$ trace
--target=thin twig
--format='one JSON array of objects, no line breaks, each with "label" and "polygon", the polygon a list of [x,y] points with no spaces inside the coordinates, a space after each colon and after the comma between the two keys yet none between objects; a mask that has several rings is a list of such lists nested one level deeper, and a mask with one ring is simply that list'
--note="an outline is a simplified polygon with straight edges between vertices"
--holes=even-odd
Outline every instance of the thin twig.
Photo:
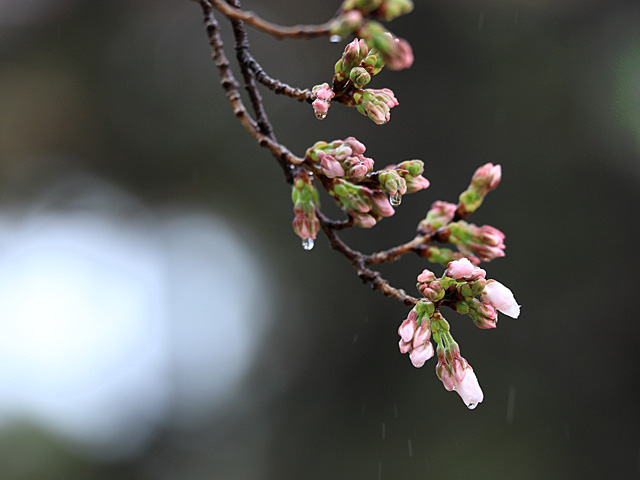
[{"label": "thin twig", "polygon": [[409,295],[403,290],[391,286],[388,281],[382,278],[381,274],[366,267],[363,254],[351,248],[342,241],[332,227],[331,222],[322,212],[316,211],[317,215],[320,221],[320,224],[330,243],[332,249],[336,250],[343,254],[350,262],[355,269],[359,277],[365,282],[371,283],[373,288],[379,290],[386,296],[390,296],[402,301],[405,305],[412,306],[418,302],[418,299]]},{"label": "thin twig", "polygon": [[261,65],[249,53],[246,58],[246,61],[253,71],[258,81],[273,91],[277,94],[281,94],[295,99],[299,101],[311,103],[315,99],[315,95],[308,89],[298,89],[271,77],[266,73]]},{"label": "thin twig", "polygon": [[[255,83],[254,72],[250,67],[247,58],[249,55],[249,44],[243,20],[231,20],[235,39],[236,55],[243,75],[245,87],[249,95],[253,109],[256,115],[257,124],[261,132],[275,141],[276,139],[271,125],[263,105],[262,99]],[[239,0],[227,0],[234,8],[240,8],[240,4]]]},{"label": "thin twig", "polygon": [[264,134],[253,119],[249,116],[243,103],[238,89],[239,85],[230,68],[228,59],[224,51],[217,22],[213,14],[213,8],[207,0],[200,0],[199,2],[203,10],[204,22],[212,51],[212,55],[220,74],[221,84],[226,93],[227,98],[232,107],[234,114],[245,128],[257,141],[260,146],[268,149],[277,159],[288,178],[291,165],[299,165],[303,163],[304,159],[297,157],[285,147]]},{"label": "thin twig", "polygon": [[329,35],[332,21],[329,21],[319,25],[299,25],[288,27],[278,25],[262,19],[254,13],[250,11],[244,11],[238,8],[233,7],[222,0],[211,0],[211,5],[232,20],[241,20],[254,27],[280,39],[289,38],[308,38]]}]

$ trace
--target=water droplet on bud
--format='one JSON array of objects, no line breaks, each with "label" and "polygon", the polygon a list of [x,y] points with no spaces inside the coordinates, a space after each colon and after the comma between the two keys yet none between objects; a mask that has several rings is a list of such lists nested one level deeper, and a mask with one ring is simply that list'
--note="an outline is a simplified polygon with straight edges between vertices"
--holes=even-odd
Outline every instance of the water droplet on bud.
[{"label": "water droplet on bud", "polygon": [[390,197],[390,202],[392,206],[396,207],[400,205],[402,200],[402,196],[400,193],[396,193]]},{"label": "water droplet on bud", "polygon": [[337,43],[341,41],[342,39],[343,38],[339,35],[332,35],[329,39],[331,43]]},{"label": "water droplet on bud", "polygon": [[321,120],[325,119],[327,115],[322,113],[316,113],[316,118],[320,120]]},{"label": "water droplet on bud", "polygon": [[478,404],[476,403],[470,403],[466,406],[470,409],[474,409],[476,408]]},{"label": "water droplet on bud", "polygon": [[302,245],[303,249],[308,251],[312,249],[314,246],[314,240],[310,238],[308,238],[303,240],[302,241]]}]

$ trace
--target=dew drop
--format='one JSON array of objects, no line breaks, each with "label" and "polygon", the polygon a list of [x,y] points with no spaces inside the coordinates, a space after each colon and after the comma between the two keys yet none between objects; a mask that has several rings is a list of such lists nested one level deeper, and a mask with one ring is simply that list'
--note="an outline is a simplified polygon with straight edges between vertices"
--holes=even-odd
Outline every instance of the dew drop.
[{"label": "dew drop", "polygon": [[470,403],[466,405],[468,406],[467,407],[472,410],[476,408],[478,404],[476,403]]},{"label": "dew drop", "polygon": [[309,238],[302,240],[302,247],[305,248],[303,249],[308,251],[311,250],[314,246],[314,240],[310,238]]},{"label": "dew drop", "polygon": [[316,113],[316,118],[320,120],[321,120],[325,119],[327,115],[322,113]]},{"label": "dew drop", "polygon": [[402,200],[402,196],[400,193],[396,193],[390,197],[390,202],[392,206],[396,207],[400,205]]},{"label": "dew drop", "polygon": [[341,41],[342,39],[343,38],[339,35],[332,35],[329,39],[331,43],[337,43]]}]

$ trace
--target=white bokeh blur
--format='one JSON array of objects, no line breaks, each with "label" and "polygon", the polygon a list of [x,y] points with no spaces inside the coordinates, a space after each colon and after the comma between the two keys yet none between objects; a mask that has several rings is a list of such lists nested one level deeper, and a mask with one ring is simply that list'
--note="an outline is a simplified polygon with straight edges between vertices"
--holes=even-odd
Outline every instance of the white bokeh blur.
[{"label": "white bokeh blur", "polygon": [[258,260],[236,229],[214,215],[180,208],[149,211],[121,190],[94,178],[78,176],[50,190],[31,206],[0,210],[0,430],[18,421],[29,422],[51,431],[90,455],[117,459],[138,453],[158,427],[168,424],[191,424],[220,407],[235,391],[253,360],[252,353],[270,316],[269,296]]}]

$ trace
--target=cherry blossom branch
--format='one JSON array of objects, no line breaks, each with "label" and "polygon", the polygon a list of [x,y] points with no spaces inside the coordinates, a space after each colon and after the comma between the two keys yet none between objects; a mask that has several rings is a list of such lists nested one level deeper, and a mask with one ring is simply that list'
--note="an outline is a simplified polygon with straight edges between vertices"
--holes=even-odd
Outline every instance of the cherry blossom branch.
[{"label": "cherry blossom branch", "polygon": [[[364,88],[382,68],[401,69],[410,67],[413,61],[412,49],[407,42],[394,36],[373,19],[389,20],[412,10],[412,0],[344,0],[336,17],[329,23],[318,26],[279,27],[240,9],[240,0],[199,0],[213,57],[219,72],[221,85],[236,117],[257,142],[275,156],[292,188],[291,196],[294,208],[293,228],[307,251],[312,248],[321,228],[333,249],[341,253],[351,264],[362,281],[383,293],[413,307],[399,329],[401,353],[408,353],[414,366],[420,367],[437,352],[436,372],[446,390],[456,390],[469,408],[475,408],[484,398],[474,371],[463,357],[440,310],[444,306],[470,317],[479,328],[496,328],[498,311],[514,318],[519,316],[520,308],[510,290],[495,280],[486,278],[486,273],[478,264],[504,256],[504,233],[489,225],[478,226],[465,221],[482,203],[488,192],[496,188],[501,178],[501,166],[488,163],[476,170],[467,189],[460,194],[458,204],[436,200],[417,226],[417,234],[413,239],[388,249],[365,254],[347,245],[337,232],[353,227],[370,228],[383,219],[393,215],[403,196],[429,187],[429,181],[422,176],[424,165],[421,160],[408,160],[373,171],[374,160],[364,156],[366,146],[353,137],[329,142],[319,141],[305,151],[304,158],[297,157],[277,140],[258,89],[257,81],[276,93],[311,103],[318,119],[325,119],[331,100],[353,107],[379,125],[390,121],[390,110],[399,103],[390,89]],[[250,53],[245,23],[282,38],[332,34],[341,37],[355,32],[359,37],[348,44],[335,67],[331,86],[327,83],[316,85],[311,91],[294,88],[267,75]],[[425,268],[417,277],[417,288],[423,298],[417,298],[392,285],[370,266],[394,261],[411,252],[447,268],[441,278]],[[240,94],[240,85],[230,68],[214,13],[214,8],[226,15],[233,28],[236,56],[255,118],[247,111]],[[318,182],[349,217],[344,220],[331,220],[319,208]],[[435,244],[451,245],[454,249]]]},{"label": "cherry blossom branch", "polygon": [[211,5],[232,20],[240,20],[245,22],[253,27],[265,32],[279,39],[292,38],[309,38],[328,35],[333,22],[329,21],[318,25],[299,25],[287,27],[278,25],[262,19],[254,13],[250,11],[245,11],[238,8],[227,3],[223,0],[211,0]]}]

